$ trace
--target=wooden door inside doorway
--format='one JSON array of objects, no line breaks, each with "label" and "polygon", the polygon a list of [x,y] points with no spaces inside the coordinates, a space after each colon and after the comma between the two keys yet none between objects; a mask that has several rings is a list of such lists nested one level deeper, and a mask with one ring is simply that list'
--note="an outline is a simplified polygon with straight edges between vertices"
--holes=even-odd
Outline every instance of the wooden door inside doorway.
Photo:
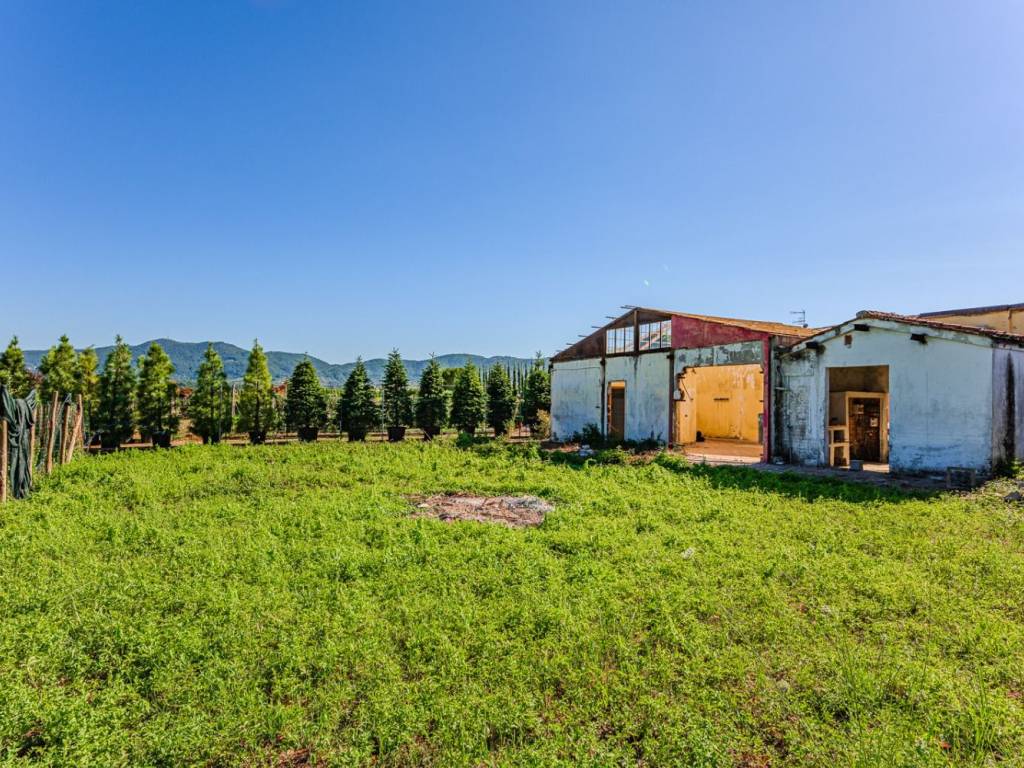
[{"label": "wooden door inside doorway", "polygon": [[855,397],[850,399],[848,419],[850,446],[850,458],[871,462],[877,462],[881,461],[882,402],[880,398],[871,398]]},{"label": "wooden door inside doorway", "polygon": [[610,439],[619,440],[625,440],[626,385],[623,381],[609,382],[608,393],[608,420],[607,435]]}]

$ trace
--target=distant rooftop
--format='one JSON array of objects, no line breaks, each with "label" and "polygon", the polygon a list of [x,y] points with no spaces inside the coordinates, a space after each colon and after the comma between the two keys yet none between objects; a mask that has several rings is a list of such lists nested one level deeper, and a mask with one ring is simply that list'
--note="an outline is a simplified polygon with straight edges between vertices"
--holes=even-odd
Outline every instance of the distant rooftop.
[{"label": "distant rooftop", "polygon": [[985,306],[921,313],[915,316],[923,318],[947,316],[952,315],[971,315],[1014,310],[1024,310],[1024,303],[1017,303],[1013,304],[1009,304]]}]

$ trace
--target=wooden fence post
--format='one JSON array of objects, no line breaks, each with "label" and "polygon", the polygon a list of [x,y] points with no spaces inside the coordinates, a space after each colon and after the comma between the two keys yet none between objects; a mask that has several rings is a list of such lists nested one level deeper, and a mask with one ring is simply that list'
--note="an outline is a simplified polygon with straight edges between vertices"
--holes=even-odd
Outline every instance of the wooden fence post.
[{"label": "wooden fence post", "polygon": [[75,446],[78,440],[83,427],[83,421],[84,415],[82,394],[77,395],[77,412],[70,438],[67,444],[67,449],[65,463],[70,463],[73,457]]},{"label": "wooden fence post", "polygon": [[0,503],[5,503],[7,499],[8,489],[8,426],[5,418],[0,421]]},{"label": "wooden fence post", "polygon": [[56,431],[57,421],[56,417],[58,398],[58,394],[54,393],[52,400],[48,422],[48,436],[46,446],[46,455],[45,470],[47,475],[51,474],[53,467],[53,455],[54,445],[56,438]]},{"label": "wooden fence post", "polygon": [[37,430],[40,425],[40,420],[42,416],[42,408],[41,403],[37,403],[35,408],[34,421],[30,431],[29,471],[30,483],[34,475],[34,471],[36,463],[36,455],[35,451],[36,445],[36,436]]}]

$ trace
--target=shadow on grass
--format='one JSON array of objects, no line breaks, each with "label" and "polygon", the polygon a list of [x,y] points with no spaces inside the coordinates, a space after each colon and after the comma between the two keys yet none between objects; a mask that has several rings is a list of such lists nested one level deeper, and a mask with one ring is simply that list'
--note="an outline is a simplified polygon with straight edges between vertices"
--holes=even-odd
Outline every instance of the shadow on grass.
[{"label": "shadow on grass", "polygon": [[752,490],[780,494],[809,501],[820,499],[832,499],[850,502],[883,501],[896,503],[936,498],[939,492],[922,489],[908,489],[829,477],[812,476],[793,471],[761,470],[743,466],[716,466],[688,462],[682,458],[660,453],[649,460],[615,449],[596,452],[593,457],[583,458],[575,453],[552,451],[541,452],[543,459],[557,465],[581,469],[593,466],[616,465],[655,464],[674,473],[703,479],[713,487],[743,490]]}]

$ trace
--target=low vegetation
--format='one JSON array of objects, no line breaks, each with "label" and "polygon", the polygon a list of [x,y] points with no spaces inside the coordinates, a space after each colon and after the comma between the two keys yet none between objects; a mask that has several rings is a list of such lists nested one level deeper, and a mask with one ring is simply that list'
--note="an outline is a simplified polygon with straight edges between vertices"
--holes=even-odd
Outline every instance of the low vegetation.
[{"label": "low vegetation", "polygon": [[[988,765],[1019,762],[1024,745],[1024,513],[997,495],[912,497],[870,488],[741,470],[694,467],[664,456],[640,462],[619,449],[588,459],[499,442],[356,444],[336,442],[262,447],[202,446],[81,458],[44,479],[32,499],[0,507],[0,755],[7,765],[698,765]],[[451,492],[540,497],[555,506],[537,528],[422,519],[410,499]]]}]

